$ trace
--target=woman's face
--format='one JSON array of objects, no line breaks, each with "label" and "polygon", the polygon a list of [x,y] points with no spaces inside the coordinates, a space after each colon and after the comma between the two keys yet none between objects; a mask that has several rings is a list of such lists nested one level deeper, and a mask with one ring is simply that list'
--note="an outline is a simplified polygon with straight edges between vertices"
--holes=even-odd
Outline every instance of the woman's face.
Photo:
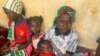
[{"label": "woman's face", "polygon": [[31,29],[34,34],[38,33],[40,31],[40,27],[38,23],[34,22],[30,22]]},{"label": "woman's face", "polygon": [[71,28],[72,24],[72,21],[70,16],[68,15],[64,15],[60,17],[57,21],[57,27],[61,33],[63,33],[67,31]]},{"label": "woman's face", "polygon": [[3,7],[4,11],[9,19],[9,20],[14,21],[17,19],[17,14],[8,9],[4,8]]}]

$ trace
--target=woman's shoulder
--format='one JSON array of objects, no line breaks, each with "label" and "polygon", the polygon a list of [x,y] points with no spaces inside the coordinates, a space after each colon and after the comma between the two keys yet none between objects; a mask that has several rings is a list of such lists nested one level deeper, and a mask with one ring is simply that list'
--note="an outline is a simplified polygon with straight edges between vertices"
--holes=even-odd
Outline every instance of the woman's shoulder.
[{"label": "woman's shoulder", "polygon": [[78,38],[78,34],[77,33],[74,29],[71,29],[70,35],[74,37],[76,40]]}]

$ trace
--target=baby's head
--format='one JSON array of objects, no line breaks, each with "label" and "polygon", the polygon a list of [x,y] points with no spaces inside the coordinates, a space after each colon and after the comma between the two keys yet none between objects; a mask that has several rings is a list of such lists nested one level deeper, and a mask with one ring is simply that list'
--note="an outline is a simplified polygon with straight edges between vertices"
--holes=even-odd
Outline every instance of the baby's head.
[{"label": "baby's head", "polygon": [[41,40],[38,44],[37,46],[39,51],[39,52],[46,53],[53,53],[53,48],[51,42],[48,40]]},{"label": "baby's head", "polygon": [[28,22],[30,26],[33,33],[34,34],[36,34],[40,32],[41,28],[41,27],[43,20],[42,16],[32,16],[34,17],[30,17],[28,20]]}]

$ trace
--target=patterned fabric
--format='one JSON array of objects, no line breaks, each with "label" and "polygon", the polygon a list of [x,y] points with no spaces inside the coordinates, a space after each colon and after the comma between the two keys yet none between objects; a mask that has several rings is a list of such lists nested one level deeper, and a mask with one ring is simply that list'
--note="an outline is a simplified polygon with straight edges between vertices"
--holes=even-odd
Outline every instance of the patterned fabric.
[{"label": "patterned fabric", "polygon": [[12,23],[9,29],[8,36],[7,38],[11,41],[14,40],[14,28],[15,22],[12,22]]},{"label": "patterned fabric", "polygon": [[27,42],[28,37],[27,39],[27,37],[31,36],[32,32],[31,34],[31,30],[28,24],[25,19],[22,19],[19,23],[15,23],[15,33],[14,31],[15,35],[15,40],[14,41],[18,44]]},{"label": "patterned fabric", "polygon": [[60,35],[56,36],[55,31],[55,27],[51,27],[53,28],[50,28],[48,32],[46,34],[45,39],[47,39],[51,41],[53,45],[54,51],[57,56],[61,56],[67,52],[65,51],[74,52],[75,52],[77,47],[78,41],[78,37],[76,33],[72,30],[71,31],[68,36],[66,35]]},{"label": "patterned fabric", "polygon": [[[23,43],[26,43],[27,41],[27,36],[28,38],[31,34],[30,28],[25,20],[26,19],[22,19],[19,23],[15,23],[14,25],[14,22],[12,22],[10,27],[8,35],[8,40],[9,38],[11,42],[10,47],[11,48],[15,46],[15,45],[19,45]],[[4,56],[31,56],[25,53],[27,52],[26,49],[21,49],[23,50],[13,51],[10,53]],[[28,49],[28,48],[27,47],[27,49]]]},{"label": "patterned fabric", "polygon": [[24,50],[17,50],[19,51],[14,51],[4,56],[26,56],[24,52]]},{"label": "patterned fabric", "polygon": [[57,15],[57,16],[61,16],[67,13],[71,16],[74,21],[75,19],[75,14],[76,14],[75,10],[68,6],[63,6],[58,10]]},{"label": "patterned fabric", "polygon": [[23,4],[21,0],[6,0],[4,6],[3,7],[12,11],[18,14],[22,14],[21,13],[23,9]]},{"label": "patterned fabric", "polygon": [[[58,8],[57,17],[60,16],[65,15],[67,13],[72,17],[70,18],[74,21],[73,22],[75,21],[75,17],[76,11],[72,8],[68,6],[62,6],[62,8],[61,6],[59,10]],[[55,18],[53,22],[53,26],[57,25],[56,24],[57,18]]]}]

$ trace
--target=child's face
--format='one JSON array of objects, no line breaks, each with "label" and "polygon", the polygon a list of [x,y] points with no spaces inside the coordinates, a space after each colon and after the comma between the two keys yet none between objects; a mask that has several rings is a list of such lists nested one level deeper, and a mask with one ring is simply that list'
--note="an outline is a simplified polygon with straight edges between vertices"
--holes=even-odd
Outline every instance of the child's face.
[{"label": "child's face", "polygon": [[6,13],[7,17],[12,21],[15,21],[16,17],[17,19],[17,14],[13,12],[12,11],[5,8],[3,8],[5,13]]},{"label": "child's face", "polygon": [[40,31],[40,27],[39,27],[38,23],[34,22],[31,22],[30,24],[32,32],[35,34],[39,32]]},{"label": "child's face", "polygon": [[45,53],[52,53],[53,51],[52,45],[49,43],[47,44],[42,44],[44,54]]},{"label": "child's face", "polygon": [[62,17],[57,20],[57,27],[59,30],[59,31],[63,33],[67,31],[71,28],[72,24],[72,23],[71,19],[69,15],[63,15]]}]

